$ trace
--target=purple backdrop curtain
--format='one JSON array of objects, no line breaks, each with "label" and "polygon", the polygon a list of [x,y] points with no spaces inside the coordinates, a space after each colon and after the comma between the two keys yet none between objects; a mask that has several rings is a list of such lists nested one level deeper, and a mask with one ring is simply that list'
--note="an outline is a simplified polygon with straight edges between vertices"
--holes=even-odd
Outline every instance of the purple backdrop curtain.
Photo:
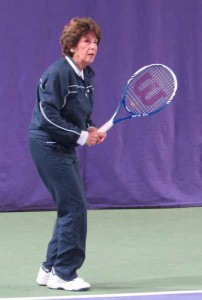
[{"label": "purple backdrop curtain", "polygon": [[59,37],[64,25],[75,16],[89,16],[95,19],[102,28],[103,38],[96,61],[92,66],[96,72],[95,87],[95,100],[94,119],[98,126],[110,118],[119,100],[126,82],[131,75],[142,66],[153,63],[163,63],[172,68],[178,77],[179,88],[172,104],[161,113],[149,118],[143,118],[119,124],[110,130],[106,142],[97,147],[90,148],[82,147],[78,150],[85,187],[90,208],[141,207],[198,206],[202,205],[202,143],[201,139],[202,123],[202,102],[201,98],[202,78],[202,0],[77,0],[73,1],[67,0],[0,0],[0,34],[1,38],[0,57],[0,133],[1,137],[0,160],[0,211],[50,209],[54,208],[51,198],[39,178],[31,159],[28,147],[28,135],[27,131],[33,108],[37,82],[43,70],[54,60],[60,56]]}]

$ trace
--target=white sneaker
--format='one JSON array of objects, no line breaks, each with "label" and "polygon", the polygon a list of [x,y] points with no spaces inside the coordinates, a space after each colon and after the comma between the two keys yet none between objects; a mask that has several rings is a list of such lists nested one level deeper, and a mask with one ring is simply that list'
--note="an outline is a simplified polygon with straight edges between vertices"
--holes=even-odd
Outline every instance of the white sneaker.
[{"label": "white sneaker", "polygon": [[86,291],[90,289],[90,284],[84,281],[82,278],[78,277],[71,281],[66,281],[60,278],[55,274],[54,275],[54,270],[52,270],[47,285],[48,288],[55,289],[61,289],[69,291]]},{"label": "white sneaker", "polygon": [[43,286],[47,285],[51,272],[42,265],[41,265],[38,273],[36,281],[39,285]]}]

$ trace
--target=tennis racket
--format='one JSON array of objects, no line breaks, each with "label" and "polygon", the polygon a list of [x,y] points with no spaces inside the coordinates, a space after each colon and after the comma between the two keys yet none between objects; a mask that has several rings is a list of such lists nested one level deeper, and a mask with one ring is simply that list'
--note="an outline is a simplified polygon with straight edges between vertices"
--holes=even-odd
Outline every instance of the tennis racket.
[{"label": "tennis racket", "polygon": [[[166,66],[162,64],[151,64],[140,69],[135,73],[132,76],[128,81],[123,93],[122,98],[118,105],[116,110],[111,119],[98,129],[99,132],[105,132],[109,130],[113,125],[125,120],[140,117],[150,116],[159,112],[170,104],[177,90],[177,80],[176,76],[172,70]],[[124,107],[129,114],[120,118],[116,118],[122,106]]]}]

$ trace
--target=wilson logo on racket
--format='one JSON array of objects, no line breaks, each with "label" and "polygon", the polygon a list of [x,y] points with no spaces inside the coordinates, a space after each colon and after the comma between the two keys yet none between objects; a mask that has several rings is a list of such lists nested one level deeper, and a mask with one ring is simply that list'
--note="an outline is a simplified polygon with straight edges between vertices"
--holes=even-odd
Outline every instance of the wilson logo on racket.
[{"label": "wilson logo on racket", "polygon": [[134,82],[133,86],[133,90],[135,94],[139,97],[143,104],[147,106],[152,105],[163,98],[167,97],[167,95],[160,85],[155,79],[150,72],[148,72],[146,73]]},{"label": "wilson logo on racket", "polygon": [[[177,88],[177,80],[176,76],[172,70],[166,66],[161,64],[153,64],[144,67],[137,71],[128,81],[123,93],[122,98],[118,105],[116,110],[110,120],[103,125],[99,130],[101,132],[105,132],[109,130],[113,125],[127,119],[152,115],[159,112],[163,109],[170,103],[174,96],[176,92]],[[120,118],[116,118],[123,104],[124,107],[129,114],[129,115]]]}]

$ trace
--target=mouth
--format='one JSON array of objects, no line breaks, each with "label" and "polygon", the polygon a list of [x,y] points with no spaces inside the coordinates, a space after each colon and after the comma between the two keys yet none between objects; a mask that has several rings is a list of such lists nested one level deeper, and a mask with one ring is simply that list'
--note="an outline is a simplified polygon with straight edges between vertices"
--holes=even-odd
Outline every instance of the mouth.
[{"label": "mouth", "polygon": [[92,53],[88,54],[91,58],[94,58],[95,57],[95,53]]}]

